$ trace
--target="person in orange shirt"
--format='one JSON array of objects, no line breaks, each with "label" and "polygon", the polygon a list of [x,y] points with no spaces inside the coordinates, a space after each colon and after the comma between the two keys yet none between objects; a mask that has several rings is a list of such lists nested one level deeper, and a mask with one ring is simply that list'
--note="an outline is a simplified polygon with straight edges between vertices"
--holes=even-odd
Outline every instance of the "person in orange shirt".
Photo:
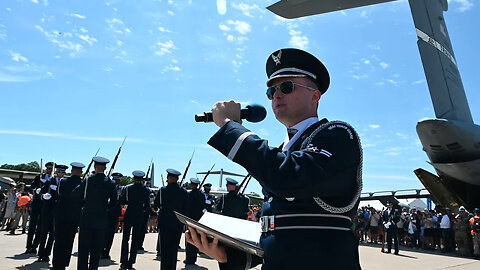
[{"label": "person in orange shirt", "polygon": [[474,215],[475,216],[470,219],[471,229],[471,233],[473,242],[474,252],[474,258],[478,260],[480,260],[480,209],[475,207],[474,211]]},{"label": "person in orange shirt", "polygon": [[26,231],[27,222],[29,214],[30,201],[32,200],[30,195],[25,191],[24,191],[18,195],[17,208],[17,209],[14,222],[10,232],[10,234],[15,234],[15,230],[16,228],[19,224],[20,218],[22,218],[22,233],[23,235]]}]

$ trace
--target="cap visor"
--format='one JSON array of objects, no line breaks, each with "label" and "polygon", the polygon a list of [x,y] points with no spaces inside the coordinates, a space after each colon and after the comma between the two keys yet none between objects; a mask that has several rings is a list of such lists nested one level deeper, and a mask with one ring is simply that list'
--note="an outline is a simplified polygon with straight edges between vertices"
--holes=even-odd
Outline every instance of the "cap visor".
[{"label": "cap visor", "polygon": [[294,78],[303,77],[307,77],[307,75],[301,74],[295,73],[297,74],[282,74],[276,75],[268,80],[267,83],[267,87],[271,87],[277,79],[284,78]]}]

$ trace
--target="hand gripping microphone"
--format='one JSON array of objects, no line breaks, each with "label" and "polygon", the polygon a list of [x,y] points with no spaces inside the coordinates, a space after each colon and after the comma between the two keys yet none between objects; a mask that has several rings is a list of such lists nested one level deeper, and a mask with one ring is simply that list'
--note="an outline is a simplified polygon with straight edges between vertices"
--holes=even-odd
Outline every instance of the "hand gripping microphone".
[{"label": "hand gripping microphone", "polygon": [[[266,110],[263,106],[257,104],[253,104],[251,105],[247,105],[245,109],[241,109],[241,119],[244,119],[250,122],[259,122],[265,119],[267,113]],[[203,112],[205,113],[195,115],[195,121],[198,122],[213,122],[213,117],[212,112]]]}]

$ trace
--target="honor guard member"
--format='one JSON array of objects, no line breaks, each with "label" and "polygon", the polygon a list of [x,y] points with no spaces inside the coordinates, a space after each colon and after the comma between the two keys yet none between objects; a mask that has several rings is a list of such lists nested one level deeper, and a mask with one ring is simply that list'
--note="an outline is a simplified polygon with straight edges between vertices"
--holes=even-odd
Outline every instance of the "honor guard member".
[{"label": "honor guard member", "polygon": [[174,211],[184,214],[186,213],[187,198],[187,194],[186,190],[179,186],[177,182],[181,173],[174,169],[167,169],[167,186],[165,186],[160,189],[154,202],[154,206],[159,209],[158,218],[158,224],[160,236],[161,262],[161,270],[172,270],[176,269],[178,251],[181,235],[183,231],[183,225],[175,216]]},{"label": "honor guard member", "polygon": [[110,208],[114,207],[117,201],[117,195],[114,182],[107,177],[104,173],[106,169],[106,165],[110,161],[106,158],[98,156],[93,158],[94,164],[95,175],[89,177],[83,181],[79,186],[74,189],[73,194],[78,200],[84,200],[84,204],[80,218],[79,229],[78,252],[78,257],[77,270],[90,269],[98,269],[100,255],[104,242],[104,234],[107,227],[108,219],[108,212]]},{"label": "honor guard member", "polygon": [[122,191],[122,187],[120,184],[121,177],[124,175],[118,172],[114,172],[116,173],[112,173],[112,180],[115,182],[117,194],[117,202],[114,207],[111,208],[108,212],[108,221],[107,228],[105,234],[105,241],[104,246],[102,250],[102,254],[101,259],[109,259],[111,258],[109,254],[111,247],[113,243],[114,237],[118,227],[119,218],[122,214],[122,207],[119,200]]},{"label": "honor guard member", "polygon": [[65,269],[69,264],[72,252],[74,239],[77,232],[81,208],[81,201],[72,199],[72,191],[81,183],[82,179],[81,178],[85,165],[79,162],[71,162],[71,176],[61,180],[57,188],[58,198],[55,211],[55,242],[53,250],[53,269]]},{"label": "honor guard member", "polygon": [[[127,206],[124,218],[124,224],[121,248],[121,258],[120,260],[121,264],[120,269],[133,269],[133,265],[136,261],[137,251],[139,246],[139,242],[143,227],[143,221],[145,213],[149,210],[150,203],[149,194],[143,184],[143,181],[145,176],[145,172],[138,170],[132,172],[134,183],[125,187],[120,198],[120,203]],[[130,257],[128,253],[129,253],[128,243],[130,238],[130,232],[132,235],[132,240],[130,248]]]},{"label": "honor guard member", "polygon": [[[200,184],[200,180],[196,178],[190,178],[190,184],[191,190],[188,194],[187,207],[186,216],[198,221],[206,210],[205,195],[203,192],[198,189],[198,185]],[[187,265],[192,265],[196,263],[198,250],[194,245],[187,243],[186,246],[186,258],[183,262]]]},{"label": "honor guard member", "polygon": [[[143,246],[144,241],[146,233],[147,233],[147,226],[150,215],[150,210],[144,213],[142,226],[141,233],[139,241],[139,245],[138,250],[139,251],[143,252],[145,250]],[[143,183],[145,189],[148,193],[149,195],[151,191],[149,187],[149,181],[145,181],[148,179],[144,179]]]},{"label": "honor guard member", "polygon": [[68,166],[64,165],[56,165],[55,170],[56,176],[49,179],[43,186],[41,191],[43,203],[42,204],[41,221],[41,225],[40,229],[41,231],[39,248],[38,253],[38,261],[43,262],[48,262],[53,246],[55,237],[54,224],[54,214],[56,208],[56,204],[58,199],[58,191],[57,193],[58,186],[64,175]]},{"label": "honor guard member", "polygon": [[338,121],[319,120],[317,111],[320,98],[327,90],[330,80],[327,69],[316,57],[307,52],[297,49],[282,49],[270,54],[266,64],[267,78],[267,96],[270,100],[276,119],[286,127],[291,136],[286,136],[283,144],[279,147],[270,147],[267,141],[242,126],[240,115],[240,104],[232,100],[227,102],[217,102],[212,109],[213,120],[220,128],[208,143],[230,159],[245,168],[262,186],[265,198],[261,220],[262,232],[259,245],[264,251],[263,260],[235,249],[219,246],[216,239],[211,244],[203,243],[194,230],[186,235],[188,241],[196,244],[202,252],[219,260],[221,269],[245,269],[263,262],[262,269],[343,269],[356,270],[360,269],[357,242],[351,229],[351,219],[356,213],[362,186],[361,176],[362,152],[358,136],[354,129],[346,123]]},{"label": "honor guard member", "polygon": [[203,185],[203,186],[205,197],[206,210],[209,212],[213,212],[213,207],[215,199],[215,197],[214,196],[210,194],[212,184],[211,183],[207,183]]},{"label": "honor guard member", "polygon": [[52,178],[52,173],[54,165],[54,162],[47,162],[45,165],[46,169],[46,173],[41,175],[37,175],[32,182],[30,187],[34,196],[31,205],[31,210],[29,220],[29,225],[27,237],[26,249],[25,253],[30,254],[35,254],[37,253],[36,249],[39,243],[40,239],[40,221],[41,209],[42,201],[40,192],[43,185]]},{"label": "honor guard member", "polygon": [[242,195],[238,194],[237,188],[238,186],[238,182],[231,178],[226,178],[226,187],[229,194],[223,195],[219,198],[216,204],[216,209],[220,214],[241,219],[247,219],[248,211],[249,211],[248,206],[248,201]]}]

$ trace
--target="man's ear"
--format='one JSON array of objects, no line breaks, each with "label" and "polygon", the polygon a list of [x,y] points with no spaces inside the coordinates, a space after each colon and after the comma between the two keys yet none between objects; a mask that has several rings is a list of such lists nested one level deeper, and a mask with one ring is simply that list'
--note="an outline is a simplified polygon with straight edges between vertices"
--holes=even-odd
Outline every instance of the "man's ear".
[{"label": "man's ear", "polygon": [[317,90],[313,91],[312,99],[317,102],[319,102],[319,99],[320,101],[322,95],[320,91],[321,90]]}]

